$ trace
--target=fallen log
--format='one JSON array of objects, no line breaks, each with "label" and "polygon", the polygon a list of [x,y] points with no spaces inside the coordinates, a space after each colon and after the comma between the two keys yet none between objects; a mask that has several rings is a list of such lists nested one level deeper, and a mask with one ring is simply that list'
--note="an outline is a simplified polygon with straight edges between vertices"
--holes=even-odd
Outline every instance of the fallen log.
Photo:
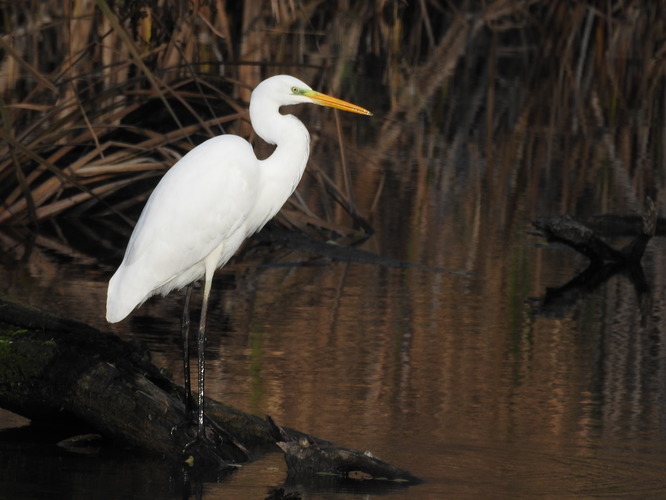
[{"label": "fallen log", "polygon": [[[158,454],[169,460],[187,461],[190,465],[220,469],[232,467],[258,457],[250,457],[247,449],[260,450],[276,445],[275,424],[211,399],[206,400],[208,427],[219,431],[201,446],[185,448],[195,437],[195,426],[182,425],[189,420],[184,403],[184,389],[173,382],[166,374],[151,363],[148,351],[135,342],[126,342],[114,335],[102,332],[87,325],[39,310],[0,300],[0,406],[34,421],[61,422],[71,427],[73,422],[80,423],[82,437],[62,442],[61,446],[77,446],[79,442],[88,443],[92,439],[91,432],[150,454]],[[295,430],[281,428],[280,440],[299,442],[302,438],[313,445],[332,445],[326,441]],[[289,470],[295,462],[287,461]],[[222,439],[213,439],[221,433]],[[405,472],[407,478],[415,478]]]},{"label": "fallen log", "polygon": [[[625,217],[613,216],[597,216],[588,220],[566,215],[541,217],[532,222],[538,234],[545,237],[552,242],[558,242],[568,246],[588,257],[593,264],[599,264],[605,262],[612,262],[627,265],[639,263],[650,240],[656,233],[658,223],[655,203],[648,197],[645,202],[644,210],[641,219],[634,216]],[[634,237],[630,244],[620,249],[613,248],[602,239],[601,231],[611,232],[614,226],[621,227],[624,234],[629,233]]]},{"label": "fallen log", "polygon": [[[188,420],[180,389],[161,371],[151,363],[149,353],[137,344],[124,341],[114,335],[99,331],[87,325],[5,301],[0,302],[0,406],[36,422],[44,421],[65,423],[80,422],[83,429],[93,429],[103,436],[147,452],[172,457],[181,457],[183,448],[194,439],[193,428],[181,425]],[[220,465],[245,459],[242,445],[229,438],[217,451],[198,450],[199,459],[212,459]],[[270,438],[266,432],[263,437],[264,442]],[[261,441],[262,436],[255,435],[255,440]]]},{"label": "fallen log", "polygon": [[[557,317],[564,317],[575,303],[585,296],[591,293],[613,276],[620,274],[626,275],[634,286],[644,323],[648,317],[652,304],[651,289],[647,282],[641,265],[641,261],[648,243],[659,229],[663,232],[666,222],[658,219],[654,202],[648,197],[645,202],[644,210],[642,216],[628,216],[606,215],[584,218],[578,218],[568,215],[541,217],[532,222],[537,234],[546,238],[551,242],[562,243],[586,256],[590,261],[589,266],[563,286],[547,289],[544,296],[536,302],[535,313],[543,315]],[[632,237],[630,243],[619,249],[610,246],[603,237]]]},{"label": "fallen log", "polygon": [[407,471],[396,467],[381,460],[374,456],[369,451],[363,452],[337,447],[330,443],[317,442],[305,436],[296,437],[275,423],[272,418],[266,417],[271,428],[277,444],[283,452],[288,466],[288,482],[301,482],[306,481],[310,483],[334,481],[372,483],[374,489],[382,487],[394,487],[398,485],[419,484],[421,480]]}]

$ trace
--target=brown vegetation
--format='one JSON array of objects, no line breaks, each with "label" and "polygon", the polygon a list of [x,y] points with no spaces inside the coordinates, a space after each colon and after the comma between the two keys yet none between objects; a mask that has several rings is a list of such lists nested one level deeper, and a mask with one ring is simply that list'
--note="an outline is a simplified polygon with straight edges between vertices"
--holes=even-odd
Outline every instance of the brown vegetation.
[{"label": "brown vegetation", "polygon": [[[165,168],[206,137],[229,131],[249,135],[244,107],[252,87],[267,75],[280,72],[295,73],[314,86],[364,105],[383,114],[377,140],[364,152],[347,151],[330,140],[336,136],[341,147],[349,129],[322,127],[317,147],[342,149],[362,161],[378,161],[402,143],[427,147],[424,129],[434,127],[445,141],[447,158],[475,153],[488,159],[485,178],[496,182],[502,196],[509,180],[519,177],[539,179],[542,158],[547,163],[560,146],[566,155],[591,155],[579,135],[600,134],[613,177],[623,183],[629,168],[646,170],[636,179],[647,191],[653,171],[643,165],[620,165],[625,152],[614,150],[606,135],[626,133],[622,125],[645,123],[645,136],[626,143],[629,149],[664,143],[646,139],[659,131],[664,108],[645,105],[663,98],[664,7],[658,2],[551,2],[535,0],[456,1],[293,2],[280,0],[235,4],[220,0],[189,2],[147,0],[143,2],[76,1],[62,3],[33,1],[2,4],[0,12],[7,34],[0,37],[0,105],[2,121],[0,132],[0,224],[32,224],[65,211],[72,213],[123,214],[136,207]],[[379,168],[362,170],[354,182],[364,187],[365,199],[358,201],[348,183],[344,156],[338,168],[324,168],[313,160],[306,186],[318,197],[294,197],[283,214],[293,226],[326,228],[330,232],[351,235],[364,219],[357,212],[371,214],[385,178]],[[534,154],[534,173],[516,172],[512,157]],[[545,147],[536,151],[523,132],[529,127],[543,130]],[[565,171],[544,175],[584,179],[598,175],[598,168],[585,172],[569,172]],[[630,155],[634,158],[661,158],[661,149]],[[533,90],[528,96],[514,93],[517,81]],[[478,130],[487,138],[469,146],[471,133]],[[554,128],[571,130],[570,136],[547,135]],[[425,168],[416,180],[420,186],[429,175]],[[439,170],[435,177],[451,175]]]}]

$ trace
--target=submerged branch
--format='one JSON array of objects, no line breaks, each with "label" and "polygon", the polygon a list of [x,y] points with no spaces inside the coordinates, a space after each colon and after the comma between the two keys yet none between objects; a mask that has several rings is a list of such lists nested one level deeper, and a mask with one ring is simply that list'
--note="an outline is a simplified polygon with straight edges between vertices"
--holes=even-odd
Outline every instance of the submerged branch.
[{"label": "submerged branch", "polygon": [[[619,250],[615,249],[603,241],[598,231],[605,227],[607,231],[615,225],[626,228],[628,223],[636,224],[638,221],[636,217],[600,216],[594,218],[593,222],[598,229],[591,228],[590,223],[568,215],[543,217],[537,219],[533,223],[539,234],[543,235],[550,241],[562,243],[574,249],[587,257],[594,263],[612,262],[626,265],[639,264],[649,241],[655,234],[657,229],[657,219],[656,206],[651,198],[647,197],[645,202],[644,211],[640,221],[640,229],[636,227],[634,232],[635,236],[630,244]],[[612,221],[609,229],[608,221]]]},{"label": "submerged branch", "polygon": [[[590,262],[588,268],[561,287],[549,288],[537,307],[537,313],[551,316],[562,317],[581,298],[591,293],[613,276],[624,273],[633,284],[637,296],[642,318],[645,323],[652,305],[651,289],[646,280],[641,264],[641,260],[649,241],[657,232],[658,225],[664,226],[664,221],[658,221],[654,202],[647,197],[642,217],[630,216],[598,216],[585,221],[567,215],[559,216],[541,217],[533,222],[538,234],[544,236],[550,241],[565,244],[589,258]],[[619,251],[601,239],[601,235],[633,235],[633,240]]]}]

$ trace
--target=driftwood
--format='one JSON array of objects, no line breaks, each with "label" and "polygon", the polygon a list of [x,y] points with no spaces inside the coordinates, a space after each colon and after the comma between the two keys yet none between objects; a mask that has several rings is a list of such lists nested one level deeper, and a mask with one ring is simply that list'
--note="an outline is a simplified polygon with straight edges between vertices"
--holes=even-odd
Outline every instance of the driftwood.
[{"label": "driftwood", "polygon": [[[251,449],[256,453],[276,445],[276,424],[209,399],[207,405],[208,428],[220,431],[211,434],[211,442],[201,446],[184,447],[195,437],[194,426],[183,425],[188,419],[183,401],[184,390],[150,362],[149,353],[138,345],[78,322],[57,317],[45,312],[0,300],[0,406],[34,421],[62,422],[71,427],[72,422],[79,422],[82,436],[62,442],[62,446],[86,446],[93,433],[145,452],[188,463],[197,467],[211,467],[218,470],[254,459],[246,450]],[[349,450],[337,449],[328,442],[294,430],[280,428],[279,440],[283,441],[306,442],[314,446],[326,446],[330,453],[331,467],[320,460],[314,468],[304,462],[299,464],[292,459],[287,460],[289,475],[293,477],[320,469],[324,472],[334,471],[340,455],[349,456]],[[419,481],[409,473],[357,452],[358,460],[349,466],[358,471],[371,471],[362,478],[380,477],[410,484]]]},{"label": "driftwood", "polygon": [[311,482],[315,480],[324,481],[328,479],[333,481],[346,480],[372,482],[375,489],[384,486],[392,487],[401,484],[415,484],[422,481],[408,472],[386,463],[373,456],[370,452],[362,452],[336,447],[330,444],[320,442],[313,440],[307,436],[296,437],[291,433],[277,425],[271,418],[267,418],[277,444],[284,453],[286,462],[288,466],[288,479],[292,481],[302,481],[305,477]]},{"label": "driftwood", "polygon": [[[666,225],[666,221],[657,219],[655,203],[648,196],[642,216],[628,216],[604,215],[587,218],[577,218],[569,215],[541,217],[532,222],[537,234],[546,238],[550,241],[564,244],[586,256],[591,261],[587,268],[563,286],[548,289],[545,295],[539,302],[538,313],[553,316],[563,316],[570,307],[582,297],[592,292],[611,277],[620,274],[626,275],[634,286],[644,320],[651,307],[652,301],[650,288],[646,281],[641,264],[641,260],[650,239],[659,231],[663,232]],[[631,242],[618,250],[604,241],[603,238],[631,237]]]}]

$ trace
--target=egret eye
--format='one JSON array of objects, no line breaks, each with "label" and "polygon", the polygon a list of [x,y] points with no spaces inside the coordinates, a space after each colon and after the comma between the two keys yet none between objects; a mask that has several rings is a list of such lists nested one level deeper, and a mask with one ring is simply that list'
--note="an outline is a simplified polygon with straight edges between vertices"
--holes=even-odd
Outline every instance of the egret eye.
[{"label": "egret eye", "polygon": [[292,93],[296,95],[298,95],[302,93],[302,90],[299,88],[295,86],[291,88]]}]

